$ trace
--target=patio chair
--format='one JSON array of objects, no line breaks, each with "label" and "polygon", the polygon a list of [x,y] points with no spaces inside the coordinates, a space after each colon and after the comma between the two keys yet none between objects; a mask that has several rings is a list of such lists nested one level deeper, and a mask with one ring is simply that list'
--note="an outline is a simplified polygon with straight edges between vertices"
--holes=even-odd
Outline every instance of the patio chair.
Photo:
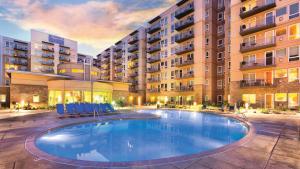
[{"label": "patio chair", "polygon": [[100,112],[103,113],[108,113],[109,112],[107,107],[106,104],[101,103],[99,104]]},{"label": "patio chair", "polygon": [[60,117],[63,117],[65,113],[64,106],[63,104],[57,104],[56,106],[56,110]]},{"label": "patio chair", "polygon": [[66,104],[66,108],[67,112],[66,113],[71,116],[75,116],[76,113],[75,108],[75,104],[71,103],[72,104]]}]

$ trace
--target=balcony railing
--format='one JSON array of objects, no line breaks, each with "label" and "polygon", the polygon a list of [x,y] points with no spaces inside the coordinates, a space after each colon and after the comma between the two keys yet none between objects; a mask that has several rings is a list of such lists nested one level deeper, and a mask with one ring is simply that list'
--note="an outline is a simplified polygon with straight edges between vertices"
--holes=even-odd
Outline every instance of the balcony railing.
[{"label": "balcony railing", "polygon": [[181,75],[176,75],[176,79],[182,79],[193,78],[194,76],[194,72],[192,71],[190,72],[185,73],[187,74]]},{"label": "balcony railing", "polygon": [[116,76],[118,77],[114,77],[115,82],[116,81],[120,81],[119,82],[123,80],[122,76]]},{"label": "balcony railing", "polygon": [[114,59],[121,59],[123,55],[122,52],[116,52],[114,55]]},{"label": "balcony railing", "polygon": [[244,53],[247,52],[258,50],[262,49],[276,46],[276,37],[268,37],[270,38],[257,39],[259,40],[245,42],[240,45],[240,52]]},{"label": "balcony railing", "polygon": [[155,73],[160,72],[160,68],[148,68],[147,73]]},{"label": "balcony railing", "polygon": [[122,60],[115,60],[115,66],[119,66],[122,65]]},{"label": "balcony railing", "polygon": [[70,55],[70,51],[65,49],[61,49],[60,48],[59,53],[65,55]]},{"label": "balcony railing", "polygon": [[257,79],[255,80],[241,80],[240,82],[240,86],[241,88],[254,87],[275,87],[275,85],[271,83],[267,83],[264,79]]},{"label": "balcony railing", "polygon": [[194,60],[189,60],[191,59],[180,62],[175,63],[176,68],[177,67],[181,67],[194,64]]},{"label": "balcony railing", "polygon": [[70,62],[70,58],[69,57],[61,56],[60,55],[59,60],[65,62]]},{"label": "balcony railing", "polygon": [[194,38],[194,31],[190,31],[182,33],[176,35],[175,38],[175,42],[179,43],[183,42],[192,38]]},{"label": "balcony railing", "polygon": [[261,20],[256,21],[256,24],[253,26],[252,24],[251,26],[243,25],[240,27],[240,35],[244,36],[247,35],[260,31],[275,27],[276,25],[275,20],[275,16],[270,17],[266,18],[265,18]]},{"label": "balcony railing", "polygon": [[160,88],[151,88],[153,89],[148,89],[148,92],[151,93],[159,93],[160,92]]},{"label": "balcony railing", "polygon": [[44,68],[40,70],[42,71],[40,72],[47,73],[54,73],[54,69],[52,68]]},{"label": "balcony railing", "polygon": [[147,63],[151,63],[150,64],[152,63],[159,62],[161,59],[159,55],[157,56],[153,56],[147,59]]},{"label": "balcony railing", "polygon": [[123,70],[123,68],[118,68],[116,69],[115,70],[116,73],[121,73]]},{"label": "balcony railing", "polygon": [[194,50],[194,45],[192,44],[190,44],[185,46],[181,46],[177,48],[176,47],[175,53],[178,55],[184,54],[190,52]]},{"label": "balcony railing", "polygon": [[11,64],[18,65],[27,66],[28,64],[28,62],[24,60],[10,60],[9,63]]},{"label": "balcony railing", "polygon": [[23,45],[14,45],[14,48],[15,50],[28,51],[28,47]]},{"label": "balcony railing", "polygon": [[147,31],[147,33],[152,34],[161,29],[161,26],[159,21],[157,24],[156,22],[156,24],[149,27]]},{"label": "balcony railing", "polygon": [[128,75],[131,77],[135,77],[138,76],[138,72],[134,72]]},{"label": "balcony railing", "polygon": [[177,10],[175,13],[175,17],[178,19],[180,19],[185,16],[193,12],[194,12],[194,5],[195,4],[191,3],[182,8]]},{"label": "balcony railing", "polygon": [[131,79],[127,81],[133,85],[137,85],[138,83],[138,81],[133,79]]},{"label": "balcony railing", "polygon": [[175,91],[178,92],[185,92],[194,91],[194,87],[192,86],[180,86],[176,87]]},{"label": "balcony railing", "polygon": [[100,56],[104,57],[102,58],[106,58],[110,57],[110,52],[106,52]]},{"label": "balcony railing", "polygon": [[106,73],[101,73],[101,76],[104,77],[108,77],[110,75],[109,72],[104,72]]},{"label": "balcony railing", "polygon": [[117,45],[115,48],[115,52],[117,52],[122,51],[123,47],[122,45]]},{"label": "balcony railing", "polygon": [[128,52],[132,53],[133,52],[137,51],[139,48],[140,47],[136,44],[137,45],[133,45],[128,48]]},{"label": "balcony railing", "polygon": [[187,19],[180,21],[175,24],[175,30],[180,31],[188,27],[193,25],[194,23],[194,17],[192,16],[188,17]]},{"label": "balcony railing", "polygon": [[257,59],[254,61],[246,62],[248,61],[242,61],[240,64],[240,69],[243,70],[259,69],[272,67],[276,67],[275,60],[275,58],[271,58],[267,59]]},{"label": "balcony railing", "polygon": [[149,37],[147,42],[150,44],[154,43],[161,40],[161,37],[159,33],[157,34],[156,34],[152,36]]},{"label": "balcony railing", "polygon": [[14,57],[20,58],[24,58],[27,59],[28,58],[28,54],[22,53],[16,53],[15,52]]},{"label": "balcony railing", "polygon": [[150,46],[147,50],[147,53],[151,53],[149,54],[160,51],[161,49],[160,44],[156,44],[158,45],[155,45],[151,47]]},{"label": "balcony railing", "polygon": [[147,81],[148,79],[148,83],[157,83],[161,81],[160,78],[148,78]]},{"label": "balcony railing", "polygon": [[101,60],[101,64],[108,64],[110,60],[105,58]]},{"label": "balcony railing", "polygon": [[135,63],[131,65],[130,68],[131,69],[139,68],[137,67],[139,66],[138,63]]},{"label": "balcony railing", "polygon": [[136,41],[137,43],[139,39],[138,34],[136,34],[132,36],[128,39],[128,44],[132,44],[131,45],[136,43]]},{"label": "balcony railing", "polygon": [[51,53],[52,54],[44,53],[42,54],[42,58],[50,59],[54,59],[54,55]]},{"label": "balcony railing", "polygon": [[52,61],[41,61],[41,63],[40,61],[41,65],[52,66],[54,66],[54,62]]},{"label": "balcony railing", "polygon": [[131,54],[133,55],[129,55],[128,58],[128,59],[132,61],[138,59],[138,54]]},{"label": "balcony railing", "polygon": [[276,7],[276,1],[274,0],[258,0],[254,3],[256,3],[256,5],[253,5],[251,8],[247,9],[246,7],[242,7],[240,11],[240,16],[243,20],[244,19],[248,17],[252,16],[259,13],[270,9]]}]

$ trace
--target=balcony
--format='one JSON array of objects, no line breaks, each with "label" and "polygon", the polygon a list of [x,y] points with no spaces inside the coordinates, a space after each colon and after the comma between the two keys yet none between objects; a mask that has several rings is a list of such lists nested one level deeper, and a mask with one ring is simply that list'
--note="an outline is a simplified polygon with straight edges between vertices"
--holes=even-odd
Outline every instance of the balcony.
[{"label": "balcony", "polygon": [[175,30],[180,31],[184,29],[193,25],[194,23],[194,19],[191,15],[191,17],[189,17],[186,19],[182,21],[177,22],[175,25]]},{"label": "balcony", "polygon": [[115,48],[115,52],[118,52],[123,50],[123,46],[121,45],[117,45]]},{"label": "balcony", "polygon": [[160,30],[161,28],[160,22],[159,22],[157,23],[156,24],[151,26],[147,29],[147,33],[150,34],[156,33],[155,32]]},{"label": "balcony", "polygon": [[151,36],[148,38],[147,42],[150,44],[154,43],[161,40],[161,37],[159,33],[158,34]]},{"label": "balcony", "polygon": [[130,66],[130,69],[134,69],[138,68],[138,63],[137,62],[135,63]]},{"label": "balcony", "polygon": [[260,69],[276,67],[275,60],[274,58],[269,58],[271,59],[259,59],[251,62],[243,61],[240,63],[240,70],[247,70]]},{"label": "balcony", "polygon": [[136,51],[138,51],[139,47],[137,44],[136,45],[132,45],[128,48],[128,52],[132,53]]},{"label": "balcony", "polygon": [[59,57],[59,61],[68,62],[70,62],[70,58],[69,57],[61,56]]},{"label": "balcony", "polygon": [[22,45],[14,45],[14,49],[17,50],[24,51],[28,51],[28,46]]},{"label": "balcony", "polygon": [[131,45],[136,43],[136,41],[137,43],[139,39],[138,34],[136,34],[132,36],[128,39],[128,44],[130,44]]},{"label": "balcony", "polygon": [[181,67],[190,65],[194,64],[194,60],[187,60],[179,62],[178,62],[174,65],[177,67]]},{"label": "balcony", "polygon": [[175,91],[178,92],[187,92],[194,91],[194,87],[192,86],[180,86],[176,87]]},{"label": "balcony", "polygon": [[137,59],[138,59],[138,54],[133,54],[128,56],[128,60],[133,61]]},{"label": "balcony", "polygon": [[110,66],[109,65],[107,66],[102,65],[101,68],[101,70],[107,71],[110,70]]},{"label": "balcony", "polygon": [[54,48],[49,46],[42,46],[42,50],[50,52],[54,52]]},{"label": "balcony", "polygon": [[44,68],[40,70],[42,71],[40,72],[47,73],[54,73],[54,69],[52,68]]},{"label": "balcony", "polygon": [[249,26],[247,27],[246,25],[242,25],[240,28],[240,35],[243,36],[247,35],[260,31],[275,27],[276,27],[275,19],[274,15],[273,17],[266,18],[262,20],[256,21],[256,22],[255,26]]},{"label": "balcony", "polygon": [[176,35],[175,37],[175,41],[176,43],[180,43],[190,39],[193,38],[194,38],[194,31],[189,31],[187,32],[181,33]]},{"label": "balcony", "polygon": [[147,73],[155,73],[160,72],[160,68],[156,68],[152,67],[154,68],[148,68]]},{"label": "balcony", "polygon": [[256,5],[253,5],[253,7],[249,9],[245,8],[247,7],[242,7],[240,10],[240,16],[243,20],[244,19],[248,17],[252,16],[259,13],[273,8],[276,7],[276,4],[275,0],[267,0],[269,1],[263,0],[257,0],[256,3]]},{"label": "balcony", "polygon": [[152,46],[147,49],[147,53],[153,54],[151,53],[157,52],[161,50],[160,44],[159,44]]},{"label": "balcony", "polygon": [[15,52],[14,57],[27,59],[28,58],[28,54],[22,53],[16,53]]},{"label": "balcony", "polygon": [[102,59],[101,62],[101,64],[108,64],[110,60],[108,59]]},{"label": "balcony", "polygon": [[65,49],[60,49],[59,52],[59,54],[68,55],[70,55],[70,51]]},{"label": "balcony", "polygon": [[194,45],[192,44],[190,44],[185,46],[181,46],[177,48],[176,47],[175,54],[180,55],[190,52],[194,51]]},{"label": "balcony", "polygon": [[132,79],[127,82],[131,83],[133,85],[137,85],[138,83],[138,81],[133,79]]},{"label": "balcony", "polygon": [[274,84],[268,83],[263,79],[258,79],[254,80],[241,80],[240,83],[240,88],[258,87],[267,87],[265,88],[273,87],[277,87]]},{"label": "balcony", "polygon": [[184,79],[193,78],[194,76],[194,72],[192,71],[190,72],[185,73],[187,74],[181,75],[176,75],[176,79]]},{"label": "balcony", "polygon": [[147,59],[147,63],[151,63],[150,64],[158,62],[161,60],[160,57],[161,56],[153,56],[155,57],[151,57]]},{"label": "balcony", "polygon": [[116,69],[115,70],[116,73],[121,73],[123,70],[123,68],[118,68]]},{"label": "balcony", "polygon": [[195,4],[191,3],[182,8],[177,10],[175,13],[175,17],[178,19],[180,19],[185,16],[193,12],[194,12],[194,5]]},{"label": "balcony", "polygon": [[41,61],[41,63],[40,61],[41,65],[50,66],[54,66],[54,62],[52,61]]},{"label": "balcony", "polygon": [[117,52],[116,54],[115,52],[114,59],[115,59],[118,60],[116,59],[121,59],[123,55],[122,52]]},{"label": "balcony", "polygon": [[109,72],[104,72],[106,73],[101,73],[101,76],[104,77],[108,77],[110,75]]},{"label": "balcony", "polygon": [[138,72],[134,72],[128,75],[131,77],[135,77],[138,76]]},{"label": "balcony", "polygon": [[136,90],[135,86],[130,86],[129,88],[129,92],[134,93],[138,92],[137,91],[137,88]]},{"label": "balcony", "polygon": [[146,90],[150,93],[159,93],[160,92],[160,88],[154,88]]},{"label": "balcony", "polygon": [[50,59],[54,59],[54,55],[53,54],[43,53],[42,56],[42,58]]},{"label": "balcony", "polygon": [[148,83],[159,83],[161,81],[160,78],[149,78],[147,79]]},{"label": "balcony", "polygon": [[115,66],[119,66],[122,65],[122,60],[115,60]]},{"label": "balcony", "polygon": [[266,38],[255,40],[256,41],[251,41],[245,42],[240,45],[240,52],[243,53],[249,52],[253,51],[267,48],[276,46],[276,37],[272,37],[270,38],[264,39]]},{"label": "balcony", "polygon": [[104,58],[106,58],[110,57],[110,52],[106,52],[102,55],[100,55]]},{"label": "balcony", "polygon": [[28,66],[28,64],[27,60],[10,60],[9,63],[11,64],[24,66]]}]

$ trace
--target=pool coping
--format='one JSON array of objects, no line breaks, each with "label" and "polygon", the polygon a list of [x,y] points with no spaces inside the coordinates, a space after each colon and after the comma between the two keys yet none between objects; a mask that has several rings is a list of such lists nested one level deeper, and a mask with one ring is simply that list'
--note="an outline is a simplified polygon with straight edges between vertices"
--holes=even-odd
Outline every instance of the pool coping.
[{"label": "pool coping", "polygon": [[[216,149],[199,153],[187,155],[172,157],[158,159],[138,161],[120,162],[102,162],[79,160],[69,159],[56,156],[47,153],[39,149],[35,144],[36,139],[42,135],[52,130],[55,130],[64,127],[83,123],[94,122],[105,122],[115,120],[123,120],[146,119],[150,119],[157,118],[157,116],[152,114],[148,117],[143,116],[137,117],[133,115],[127,114],[123,117],[122,114],[118,114],[111,117],[107,115],[107,118],[95,120],[96,119],[86,119],[68,123],[55,123],[51,125],[44,130],[36,133],[26,138],[25,143],[25,148],[28,152],[34,156],[36,160],[45,160],[56,163],[61,164],[72,166],[81,167],[90,167],[119,168],[136,167],[157,166],[176,163],[194,160],[196,160],[203,157],[225,152],[239,146],[243,145],[251,139],[255,133],[255,128],[248,122],[238,117],[229,116],[225,115],[221,115],[217,113],[212,113],[213,114],[225,117],[234,119],[244,124],[248,129],[248,133],[241,139],[235,142],[221,147]],[[210,113],[212,112],[208,112],[192,111],[198,113]],[[187,111],[186,109],[181,111]]]}]

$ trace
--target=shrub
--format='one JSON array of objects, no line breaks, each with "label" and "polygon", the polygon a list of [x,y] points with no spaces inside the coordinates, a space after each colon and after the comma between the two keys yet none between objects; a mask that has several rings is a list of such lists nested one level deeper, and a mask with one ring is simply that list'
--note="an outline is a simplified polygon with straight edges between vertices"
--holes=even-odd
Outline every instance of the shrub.
[{"label": "shrub", "polygon": [[118,99],[120,100],[118,100],[115,102],[118,107],[124,107],[125,105],[125,104],[124,100]]}]

